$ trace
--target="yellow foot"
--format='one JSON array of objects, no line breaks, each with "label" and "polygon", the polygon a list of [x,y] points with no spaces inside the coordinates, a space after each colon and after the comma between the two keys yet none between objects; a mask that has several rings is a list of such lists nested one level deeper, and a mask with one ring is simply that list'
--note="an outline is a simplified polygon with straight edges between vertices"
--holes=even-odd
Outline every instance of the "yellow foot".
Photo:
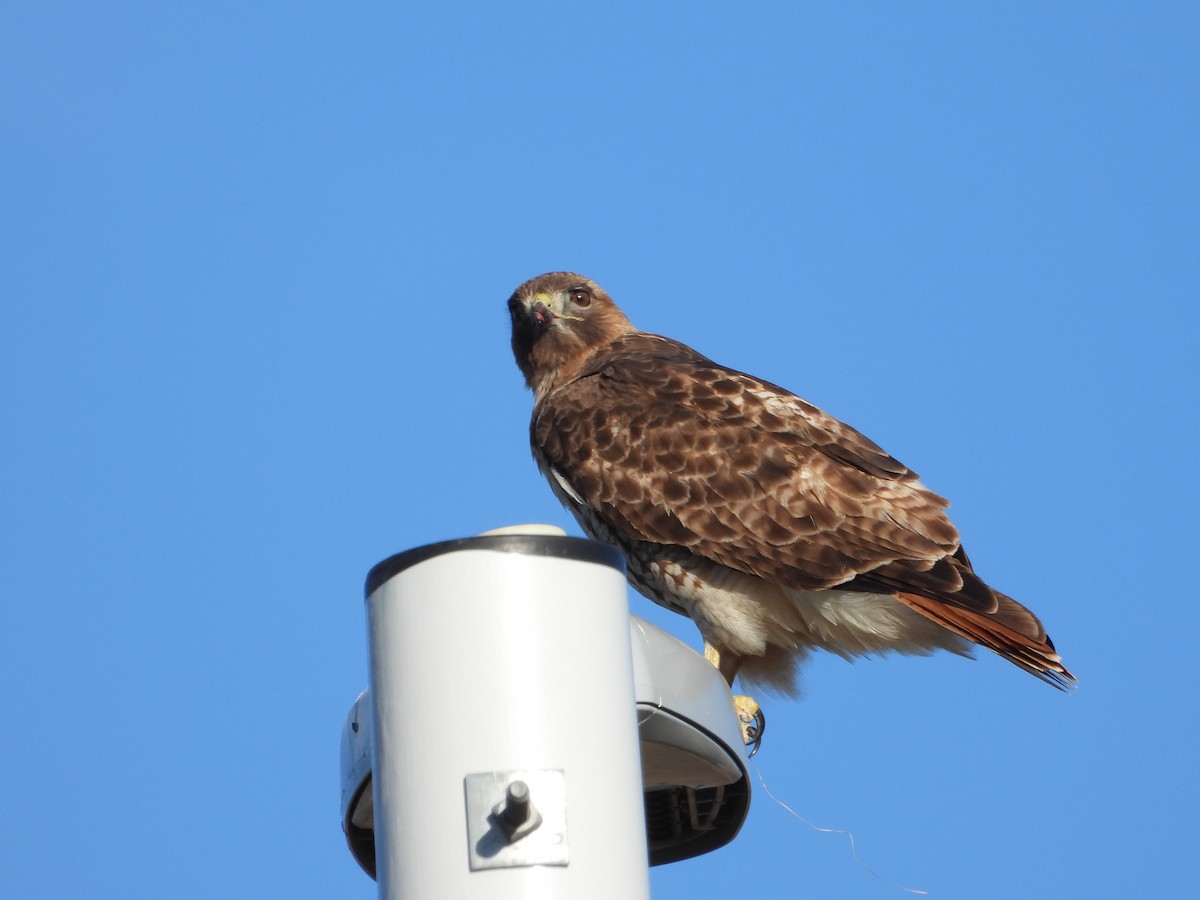
[{"label": "yellow foot", "polygon": [[738,718],[745,745],[752,747],[748,756],[752,757],[758,752],[765,729],[765,717],[758,703],[751,697],[738,695],[733,698],[735,710]]},{"label": "yellow foot", "polygon": [[[752,748],[749,755],[752,757],[758,752],[765,729],[765,718],[758,704],[753,698],[745,696],[734,696],[734,704],[743,738],[744,744]],[[731,688],[741,659],[742,658],[730,652],[723,654],[713,645],[705,640],[704,656],[722,675]]]}]

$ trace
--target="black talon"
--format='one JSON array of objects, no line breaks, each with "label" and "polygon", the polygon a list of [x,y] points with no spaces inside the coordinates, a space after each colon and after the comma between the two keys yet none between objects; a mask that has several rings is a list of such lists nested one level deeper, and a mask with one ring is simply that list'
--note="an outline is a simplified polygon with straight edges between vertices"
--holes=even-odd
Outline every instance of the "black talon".
[{"label": "black talon", "polygon": [[762,740],[762,736],[765,731],[765,716],[760,708],[755,711],[753,718],[755,725],[747,725],[746,730],[746,745],[751,747],[749,758],[753,758],[760,748]]}]

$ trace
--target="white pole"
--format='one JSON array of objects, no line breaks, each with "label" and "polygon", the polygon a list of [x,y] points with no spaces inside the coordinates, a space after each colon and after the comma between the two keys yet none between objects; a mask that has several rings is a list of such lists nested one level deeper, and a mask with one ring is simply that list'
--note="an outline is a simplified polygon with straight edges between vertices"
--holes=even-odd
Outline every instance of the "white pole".
[{"label": "white pole", "polygon": [[646,839],[625,583],[619,556],[610,548],[573,538],[547,535],[496,535],[418,548],[376,565],[368,580],[376,860],[379,896],[388,900],[551,900],[637,900],[649,897]]}]

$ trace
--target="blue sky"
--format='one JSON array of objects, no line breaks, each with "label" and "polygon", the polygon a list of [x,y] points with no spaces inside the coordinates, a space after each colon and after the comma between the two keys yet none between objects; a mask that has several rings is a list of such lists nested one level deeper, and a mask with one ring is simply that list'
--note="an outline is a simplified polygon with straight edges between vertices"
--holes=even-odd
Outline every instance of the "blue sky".
[{"label": "blue sky", "polygon": [[[1193,4],[607,4],[29,4],[9,7],[0,36],[0,414],[0,575],[6,611],[0,656],[5,792],[0,894],[15,897],[374,897],[344,846],[338,823],[338,741],[343,718],[367,678],[361,584],[370,565],[401,549],[510,523],[545,520],[576,530],[537,474],[526,447],[530,398],[509,355],[505,299],[521,280],[550,269],[580,270],[606,286],[640,327],[682,339],[713,358],[785,385],[866,432],[945,494],[979,572],[1039,612],[1082,686],[1065,697],[993,657],[812,662],[802,702],[763,698],[770,725],[757,767],[773,793],[815,825],[853,830],[863,869],[842,837],[811,831],[759,791],[740,839],[711,856],[653,871],[654,896],[909,897],[894,881],[942,897],[1179,896],[1195,885],[1197,605],[1188,587],[1196,547],[1197,303],[1200,284],[1200,15]],[[691,625],[631,596],[633,610],[694,643]]]}]

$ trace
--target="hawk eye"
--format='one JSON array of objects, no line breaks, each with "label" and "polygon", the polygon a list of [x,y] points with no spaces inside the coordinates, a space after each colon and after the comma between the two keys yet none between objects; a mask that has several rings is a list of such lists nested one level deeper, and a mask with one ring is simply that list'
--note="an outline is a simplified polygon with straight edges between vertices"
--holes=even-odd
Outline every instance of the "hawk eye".
[{"label": "hawk eye", "polygon": [[571,292],[570,297],[571,301],[576,305],[580,307],[586,307],[590,305],[592,299],[590,294],[587,290],[581,289],[576,289]]}]

